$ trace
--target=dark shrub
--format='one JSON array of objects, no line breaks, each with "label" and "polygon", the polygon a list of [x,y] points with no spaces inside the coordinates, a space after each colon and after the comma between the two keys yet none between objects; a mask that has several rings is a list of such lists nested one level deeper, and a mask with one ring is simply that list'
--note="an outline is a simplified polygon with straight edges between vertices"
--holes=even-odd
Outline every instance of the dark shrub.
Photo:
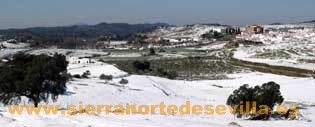
[{"label": "dark shrub", "polygon": [[136,71],[140,71],[144,72],[145,70],[149,70],[150,68],[150,62],[146,61],[141,62],[139,61],[134,61],[133,63],[133,67],[134,67]]},{"label": "dark shrub", "polygon": [[154,48],[150,48],[149,51],[149,55],[156,55],[155,49]]},{"label": "dark shrub", "polygon": [[90,78],[88,76],[92,75],[91,74],[89,70],[85,71],[81,76],[81,78]]},{"label": "dark shrub", "polygon": [[81,75],[77,74],[73,75],[72,76],[72,77],[80,79],[81,77]]},{"label": "dark shrub", "polygon": [[128,84],[130,82],[126,79],[122,79],[118,82],[121,84]]},{"label": "dark shrub", "polygon": [[103,80],[112,80],[114,78],[112,77],[114,76],[110,75],[101,74],[99,78]]}]

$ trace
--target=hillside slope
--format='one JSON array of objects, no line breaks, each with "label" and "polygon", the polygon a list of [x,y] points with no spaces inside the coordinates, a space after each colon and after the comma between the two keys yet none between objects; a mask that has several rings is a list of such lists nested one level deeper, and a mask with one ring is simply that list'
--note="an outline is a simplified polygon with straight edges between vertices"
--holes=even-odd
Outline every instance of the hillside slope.
[{"label": "hillside slope", "polygon": [[93,25],[74,25],[70,26],[50,27],[39,27],[20,29],[12,29],[0,30],[0,35],[11,36],[41,36],[49,38],[55,38],[74,37],[90,38],[108,35],[126,35],[151,30],[161,26],[168,26],[170,25],[164,23],[146,24],[137,24],[117,23],[99,23],[101,24]]}]

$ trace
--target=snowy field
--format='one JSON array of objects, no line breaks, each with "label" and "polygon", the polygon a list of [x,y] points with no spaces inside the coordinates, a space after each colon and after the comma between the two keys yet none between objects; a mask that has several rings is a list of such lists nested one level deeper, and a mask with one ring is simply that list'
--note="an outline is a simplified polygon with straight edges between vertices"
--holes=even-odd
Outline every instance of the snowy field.
[{"label": "snowy field", "polygon": [[[248,48],[244,49],[239,48],[238,51],[235,51],[233,56],[234,58],[246,61],[269,64],[269,65],[282,66],[298,68],[310,70],[315,70],[315,63],[307,63],[298,61],[298,59],[293,59],[295,58],[290,59],[282,58],[258,58],[254,56],[256,56],[256,52],[254,52],[248,51]],[[315,60],[315,58],[313,58],[310,60]]]},{"label": "snowy field", "polygon": [[[47,115],[43,114],[30,116],[26,114],[13,116],[9,114],[6,108],[2,107],[0,111],[0,125],[6,127],[25,127],[39,126],[43,127],[50,126],[58,127],[62,126],[73,127],[85,127],[89,126],[94,127],[130,127],[134,126],[149,127],[181,127],[185,126],[192,127],[228,127],[230,122],[235,122],[244,127],[264,127],[268,126],[277,127],[291,126],[298,127],[313,127],[315,119],[315,93],[315,80],[308,78],[298,78],[275,75],[255,72],[256,73],[244,73],[229,75],[230,79],[226,80],[187,81],[171,80],[157,77],[134,75],[128,75],[124,72],[111,65],[96,62],[91,64],[70,64],[68,70],[72,74],[81,74],[87,70],[91,71],[91,75],[89,79],[78,79],[68,82],[67,87],[67,95],[60,96],[57,102],[52,104],[61,104],[64,108],[68,104],[77,104],[82,100],[84,105],[90,104],[94,105],[101,104],[134,104],[138,105],[143,104],[158,104],[161,102],[168,104],[175,104],[180,105],[189,100],[194,104],[204,105],[209,104],[215,105],[220,104],[225,104],[228,96],[232,93],[233,90],[244,84],[248,84],[252,86],[259,85],[270,81],[274,81],[281,85],[281,92],[285,99],[285,103],[293,102],[298,104],[305,105],[301,112],[304,117],[302,120],[286,121],[287,120],[273,121],[252,121],[236,119],[231,114],[221,115],[159,115],[159,113],[152,115],[115,115],[113,114],[107,115]],[[98,78],[100,74],[110,74],[114,76],[113,81],[106,83]],[[128,79],[129,83],[125,85],[120,85],[119,82],[122,78]]]}]

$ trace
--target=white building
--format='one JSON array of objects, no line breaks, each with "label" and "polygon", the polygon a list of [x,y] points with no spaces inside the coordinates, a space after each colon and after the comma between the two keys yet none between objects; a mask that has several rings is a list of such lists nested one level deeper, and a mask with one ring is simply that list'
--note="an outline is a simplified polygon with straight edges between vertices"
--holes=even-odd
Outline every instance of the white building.
[{"label": "white building", "polygon": [[70,64],[88,64],[95,63],[95,61],[94,61],[89,58],[82,58],[74,57],[70,57],[68,60]]}]

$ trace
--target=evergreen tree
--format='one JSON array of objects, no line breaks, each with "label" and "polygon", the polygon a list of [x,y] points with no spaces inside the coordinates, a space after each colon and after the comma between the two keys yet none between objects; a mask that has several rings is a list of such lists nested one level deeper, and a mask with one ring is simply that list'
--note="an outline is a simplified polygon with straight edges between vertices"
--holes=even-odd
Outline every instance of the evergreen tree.
[{"label": "evergreen tree", "polygon": [[[233,107],[241,104],[239,103],[242,102],[244,103],[244,107],[242,112],[245,113],[246,107],[249,108],[251,111],[253,107],[253,105],[246,105],[245,103],[246,101],[251,102],[255,102],[257,103],[255,108],[258,110],[260,105],[265,105],[269,107],[268,112],[272,110],[273,110],[274,106],[278,104],[281,104],[284,100],[284,99],[281,94],[280,89],[280,85],[274,82],[269,82],[262,85],[263,86],[250,87],[247,85],[246,84],[237,89],[228,97],[227,104]],[[238,108],[236,110],[236,114],[239,116],[246,115],[244,114],[240,114],[241,110],[239,105]],[[246,106],[251,106],[249,107]]]},{"label": "evergreen tree", "polygon": [[46,55],[37,55],[39,56],[31,55],[19,54],[14,56],[12,60],[4,64],[0,69],[0,101],[5,104],[15,104],[20,103],[22,96],[26,97],[37,107],[41,101],[48,102],[50,96],[53,101],[56,101],[59,95],[65,92],[66,89],[67,73],[66,74],[68,62],[66,60],[65,56],[57,54],[51,57]]}]

